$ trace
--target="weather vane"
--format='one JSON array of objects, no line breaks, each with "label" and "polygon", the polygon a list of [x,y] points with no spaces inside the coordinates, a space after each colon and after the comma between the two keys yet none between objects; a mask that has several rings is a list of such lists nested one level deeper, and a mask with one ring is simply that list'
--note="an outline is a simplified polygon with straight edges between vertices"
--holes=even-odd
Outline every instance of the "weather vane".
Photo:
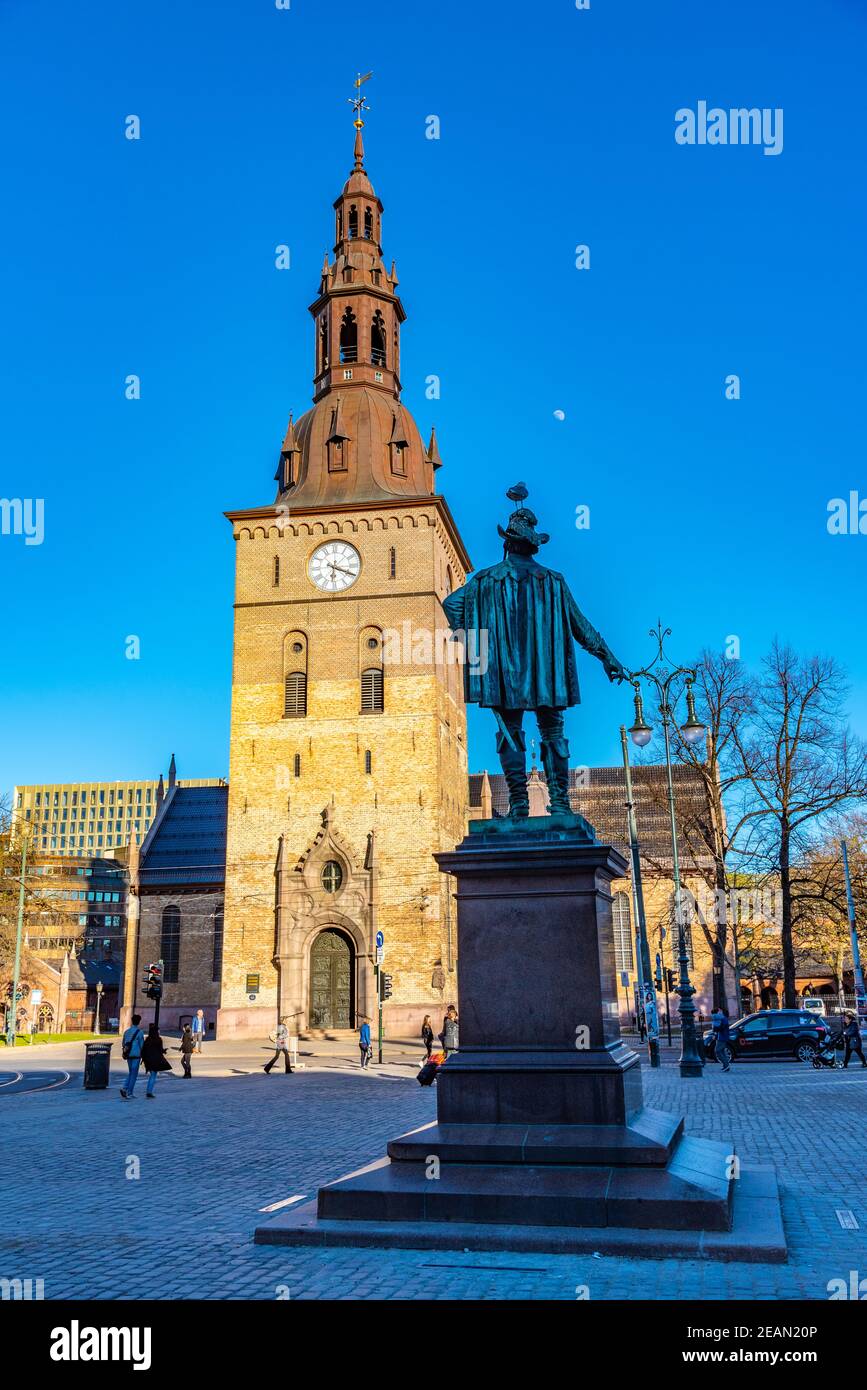
[{"label": "weather vane", "polygon": [[358,74],[353,84],[356,90],[356,95],[352,98],[347,99],[352,106],[355,114],[354,124],[356,128],[360,130],[364,124],[362,117],[363,113],[371,109],[366,103],[365,99],[360,90],[363,84],[367,82],[373,75],[372,71],[364,75]]}]

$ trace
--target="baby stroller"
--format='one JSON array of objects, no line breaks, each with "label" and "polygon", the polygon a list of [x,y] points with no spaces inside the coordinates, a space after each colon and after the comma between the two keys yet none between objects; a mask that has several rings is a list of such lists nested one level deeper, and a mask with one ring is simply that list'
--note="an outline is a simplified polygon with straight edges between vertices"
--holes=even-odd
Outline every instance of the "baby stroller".
[{"label": "baby stroller", "polygon": [[820,1046],[818,1052],[812,1057],[812,1067],[818,1070],[824,1067],[835,1068],[842,1068],[843,1062],[835,1040],[829,1037]]},{"label": "baby stroller", "polygon": [[425,1086],[431,1086],[436,1078],[437,1072],[445,1060],[445,1053],[441,1051],[439,1052],[433,1052],[417,1074],[417,1079],[420,1085]]}]

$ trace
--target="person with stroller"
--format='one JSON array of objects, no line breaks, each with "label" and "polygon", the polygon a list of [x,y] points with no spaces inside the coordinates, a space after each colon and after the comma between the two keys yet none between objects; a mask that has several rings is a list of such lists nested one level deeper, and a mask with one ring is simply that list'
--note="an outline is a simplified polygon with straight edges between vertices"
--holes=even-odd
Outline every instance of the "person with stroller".
[{"label": "person with stroller", "polygon": [[864,1056],[861,1040],[859,1024],[856,1015],[850,1011],[844,1011],[844,1019],[843,1038],[845,1049],[843,1067],[847,1069],[851,1057],[853,1053],[859,1057],[862,1067],[867,1067],[867,1061]]}]

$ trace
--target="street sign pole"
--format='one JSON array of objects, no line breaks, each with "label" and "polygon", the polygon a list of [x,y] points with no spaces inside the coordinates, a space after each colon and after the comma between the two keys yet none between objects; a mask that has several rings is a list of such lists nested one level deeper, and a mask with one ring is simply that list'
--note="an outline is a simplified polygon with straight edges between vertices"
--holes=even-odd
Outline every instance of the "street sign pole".
[{"label": "street sign pole", "polygon": [[378,1063],[382,1065],[383,1057],[382,988],[382,962],[384,950],[384,934],[381,930],[376,933],[376,952],[375,977],[378,1013]]}]

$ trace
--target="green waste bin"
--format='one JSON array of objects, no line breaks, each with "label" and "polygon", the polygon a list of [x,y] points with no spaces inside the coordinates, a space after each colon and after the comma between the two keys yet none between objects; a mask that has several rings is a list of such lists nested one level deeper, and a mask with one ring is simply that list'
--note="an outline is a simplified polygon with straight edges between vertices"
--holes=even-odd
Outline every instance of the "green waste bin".
[{"label": "green waste bin", "polygon": [[85,1043],[84,1089],[104,1089],[108,1087],[110,1068],[110,1055],[113,1044],[108,1042]]}]

